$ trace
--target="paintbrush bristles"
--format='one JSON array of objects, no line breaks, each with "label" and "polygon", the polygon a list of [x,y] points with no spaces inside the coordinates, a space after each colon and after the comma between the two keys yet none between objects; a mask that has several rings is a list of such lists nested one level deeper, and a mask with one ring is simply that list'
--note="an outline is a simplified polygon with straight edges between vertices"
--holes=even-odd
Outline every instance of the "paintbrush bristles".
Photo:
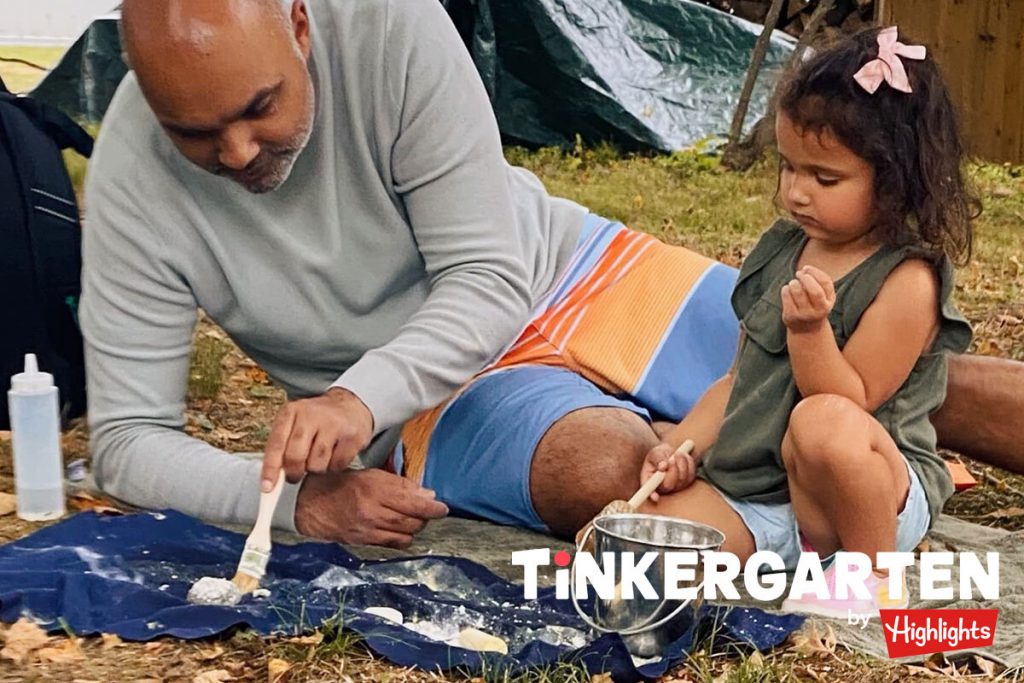
[{"label": "paintbrush bristles", "polygon": [[260,578],[239,571],[231,580],[234,585],[238,588],[239,592],[243,595],[249,594],[259,588],[260,582]]},{"label": "paintbrush bristles", "polygon": [[247,545],[243,551],[236,574],[231,580],[243,594],[250,592],[259,587],[259,583],[265,573],[270,557],[270,548],[251,547]]}]

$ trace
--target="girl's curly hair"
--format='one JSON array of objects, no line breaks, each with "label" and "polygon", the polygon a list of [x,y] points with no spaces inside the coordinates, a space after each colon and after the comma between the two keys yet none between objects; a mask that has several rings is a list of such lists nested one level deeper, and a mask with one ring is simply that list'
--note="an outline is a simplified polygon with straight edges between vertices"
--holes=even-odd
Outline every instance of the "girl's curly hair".
[{"label": "girl's curly hair", "polygon": [[[898,246],[917,245],[934,258],[944,255],[959,266],[969,261],[972,248],[972,220],[981,213],[981,203],[966,181],[963,168],[965,152],[955,107],[938,68],[930,57],[920,60],[902,58],[913,93],[903,93],[883,82],[873,95],[864,90],[852,77],[864,64],[878,56],[878,27],[873,27],[844,38],[805,61],[779,86],[778,107],[799,129],[820,133],[827,131],[875,169],[874,185],[876,229],[882,242]],[[917,44],[901,35],[901,42]]]}]

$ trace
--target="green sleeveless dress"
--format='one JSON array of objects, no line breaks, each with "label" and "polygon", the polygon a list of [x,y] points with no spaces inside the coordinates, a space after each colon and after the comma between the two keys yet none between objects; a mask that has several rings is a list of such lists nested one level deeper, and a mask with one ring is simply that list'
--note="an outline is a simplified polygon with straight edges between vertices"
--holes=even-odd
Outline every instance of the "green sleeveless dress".
[{"label": "green sleeveless dress", "polygon": [[[786,328],[782,319],[781,288],[795,276],[795,265],[808,239],[797,224],[780,219],[769,229],[744,262],[731,302],[746,334],[734,372],[734,383],[718,439],[702,460],[699,475],[733,498],[753,502],[780,503],[789,502],[787,479],[781,456],[781,445],[792,409],[801,399],[789,361]],[[935,267],[940,280],[941,317],[939,334],[929,351],[918,360],[907,380],[894,395],[874,412],[874,417],[884,426],[921,480],[934,522],[954,488],[943,459],[936,452],[936,433],[928,418],[945,400],[947,377],[946,351],[963,352],[969,345],[972,332],[968,323],[949,301],[953,286],[953,268],[945,258]],[[842,350],[890,272],[904,260],[921,254],[913,248],[883,247],[835,283],[837,299],[828,319]]]}]

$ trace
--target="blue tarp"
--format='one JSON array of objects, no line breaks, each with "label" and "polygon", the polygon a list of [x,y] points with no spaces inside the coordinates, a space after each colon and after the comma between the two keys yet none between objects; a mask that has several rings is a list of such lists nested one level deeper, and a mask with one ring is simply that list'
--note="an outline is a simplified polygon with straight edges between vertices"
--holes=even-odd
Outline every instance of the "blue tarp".
[{"label": "blue tarp", "polygon": [[[195,606],[184,599],[191,584],[202,576],[231,577],[243,546],[245,537],[201,523],[180,513],[167,512],[117,516],[83,513],[0,548],[0,619],[10,623],[26,615],[52,631],[61,631],[64,624],[79,636],[110,632],[128,640],[147,641],[163,635],[196,640],[246,625],[262,634],[297,634],[333,622],[360,633],[373,651],[396,664],[437,671],[458,668],[476,672],[484,666],[517,672],[566,660],[582,660],[593,672],[606,671],[622,682],[657,676],[682,659],[697,634],[715,630],[720,643],[741,642],[760,649],[772,648],[802,623],[800,617],[768,614],[759,610],[705,606],[686,634],[669,646],[663,660],[637,668],[618,635],[595,636],[587,631],[568,601],[555,599],[552,590],[542,591],[537,600],[524,600],[521,586],[507,582],[480,565],[462,558],[427,556],[365,563],[335,544],[313,543],[275,546],[263,586],[271,591],[269,597],[248,597],[237,607]],[[394,607],[410,621],[437,632],[472,626],[500,636],[508,642],[510,655],[482,654],[454,647],[362,611],[371,606]]]}]

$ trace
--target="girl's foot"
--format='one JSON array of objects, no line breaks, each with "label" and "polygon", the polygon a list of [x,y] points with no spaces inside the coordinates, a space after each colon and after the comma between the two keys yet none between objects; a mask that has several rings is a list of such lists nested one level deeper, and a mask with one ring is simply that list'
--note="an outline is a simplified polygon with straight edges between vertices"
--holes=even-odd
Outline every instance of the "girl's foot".
[{"label": "girl's foot", "polygon": [[899,595],[890,596],[888,587],[889,579],[871,572],[864,584],[871,595],[871,599],[862,599],[851,594],[845,599],[836,598],[836,568],[834,564],[824,571],[825,580],[828,587],[829,597],[823,599],[814,594],[807,594],[798,598],[788,598],[782,603],[781,610],[788,612],[842,619],[847,619],[852,615],[879,617],[879,609],[905,609],[908,605],[908,592],[905,578],[903,578]]}]

